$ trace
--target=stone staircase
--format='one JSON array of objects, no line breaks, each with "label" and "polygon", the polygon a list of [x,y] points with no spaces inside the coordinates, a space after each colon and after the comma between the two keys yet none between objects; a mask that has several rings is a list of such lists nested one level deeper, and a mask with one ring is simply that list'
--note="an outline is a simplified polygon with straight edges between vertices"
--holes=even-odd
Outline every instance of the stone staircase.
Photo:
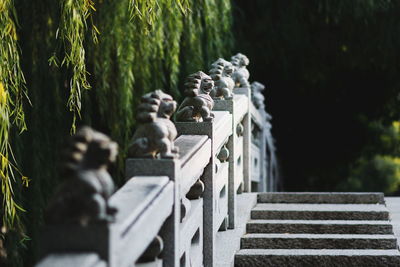
[{"label": "stone staircase", "polygon": [[235,254],[235,266],[379,266],[400,266],[400,254],[389,218],[389,213],[384,203],[384,196],[380,193],[259,193],[256,206],[251,210],[251,217],[246,227],[246,233],[241,240],[241,249]]}]

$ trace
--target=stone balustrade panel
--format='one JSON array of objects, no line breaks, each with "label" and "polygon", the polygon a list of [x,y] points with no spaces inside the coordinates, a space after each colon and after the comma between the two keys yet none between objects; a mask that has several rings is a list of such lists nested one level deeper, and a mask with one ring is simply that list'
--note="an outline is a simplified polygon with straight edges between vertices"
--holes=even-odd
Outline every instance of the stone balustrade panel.
[{"label": "stone balustrade panel", "polygon": [[[131,179],[110,198],[110,204],[117,208],[118,212],[116,216],[115,229],[114,245],[111,252],[112,266],[128,266],[139,259],[139,258],[151,244],[170,215],[173,209],[174,201],[174,187],[173,182],[166,177],[158,176],[159,177],[137,176]],[[159,255],[156,255],[153,260]]]},{"label": "stone balustrade panel", "polygon": [[[214,112],[214,119],[209,122],[176,122],[175,125],[179,135],[178,139],[184,136],[191,135],[207,135],[211,142],[211,147],[210,160],[204,171],[202,178],[205,188],[203,198],[204,203],[203,208],[203,242],[202,246],[204,262],[204,266],[213,266],[215,255],[213,254],[215,250],[215,235],[222,224],[226,223],[226,219],[228,215],[227,210],[227,196],[226,192],[228,185],[228,171],[222,172],[222,170],[227,170],[226,164],[221,164],[218,156],[222,150],[227,149],[224,147],[232,133],[231,115],[227,112]],[[181,266],[199,266],[193,265],[187,259],[180,261],[185,263]],[[219,168],[224,165],[226,168]]]},{"label": "stone balustrade panel", "polygon": [[[114,267],[137,266],[143,267],[158,266],[215,266],[215,241],[217,232],[236,228],[236,195],[244,192],[272,190],[276,189],[276,182],[273,178],[275,171],[273,154],[274,146],[270,130],[270,117],[259,102],[257,108],[253,101],[251,88],[235,88],[231,98],[215,100],[211,120],[174,123],[179,137],[166,143],[171,149],[173,156],[157,156],[157,150],[151,151],[152,157],[135,156],[126,160],[126,184],[110,197],[109,203],[118,210],[113,221],[91,225],[87,227],[73,225],[49,226],[44,233],[43,260],[36,265],[42,267],[53,266]],[[148,104],[156,103],[151,100],[158,95],[164,97],[158,90],[155,95],[146,95],[141,105],[153,112]],[[91,253],[77,254],[68,254],[72,251],[85,251]],[[145,133],[146,121],[144,118],[142,123],[143,137]],[[135,145],[140,148],[140,137]]]}]

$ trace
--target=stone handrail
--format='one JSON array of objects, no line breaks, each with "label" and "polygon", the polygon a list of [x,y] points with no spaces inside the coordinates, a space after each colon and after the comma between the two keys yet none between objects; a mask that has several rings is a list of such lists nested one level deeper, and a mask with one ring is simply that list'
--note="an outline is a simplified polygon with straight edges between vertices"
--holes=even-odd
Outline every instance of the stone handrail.
[{"label": "stone handrail", "polygon": [[[43,257],[37,267],[66,266],[98,267],[103,266],[180,266],[216,266],[215,245],[218,232],[236,228],[237,195],[245,192],[275,190],[274,172],[276,167],[271,159],[274,148],[272,142],[265,139],[270,133],[269,115],[264,111],[264,105],[255,105],[251,88],[235,88],[231,97],[221,98],[215,101],[212,112],[212,119],[201,121],[186,121],[174,122],[178,137],[170,144],[166,141],[164,148],[179,152],[175,157],[168,154],[164,157],[128,157],[126,161],[126,183],[109,198],[108,203],[117,210],[114,220],[98,222],[87,225],[48,225],[43,232],[42,251]],[[151,109],[148,103],[154,105],[153,96],[145,96],[140,110]]]}]

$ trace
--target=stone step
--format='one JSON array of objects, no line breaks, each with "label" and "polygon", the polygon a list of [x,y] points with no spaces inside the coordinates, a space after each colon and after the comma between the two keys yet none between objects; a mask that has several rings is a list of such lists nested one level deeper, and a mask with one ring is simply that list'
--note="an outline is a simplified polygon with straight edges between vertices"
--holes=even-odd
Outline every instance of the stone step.
[{"label": "stone step", "polygon": [[301,249],[297,250],[277,249],[245,249],[239,251],[235,256],[235,266],[239,267],[243,266],[277,266],[281,267],[288,266],[340,266],[353,266],[357,267],[364,266],[400,266],[400,254],[398,250],[331,250],[327,249],[323,250],[313,250]]},{"label": "stone step", "polygon": [[284,233],[299,234],[303,233],[318,234],[393,234],[393,228],[389,221],[353,221],[341,220],[337,221],[333,220],[324,221],[320,220],[250,220],[246,227],[246,233]]},{"label": "stone step", "polygon": [[258,193],[258,203],[302,203],[341,204],[384,204],[384,193],[377,193],[373,192],[369,193],[335,193],[337,192],[315,193],[310,192],[292,193],[289,192],[285,193]]},{"label": "stone step", "polygon": [[394,235],[354,235],[332,234],[245,234],[241,240],[241,248],[244,249],[397,249],[397,240]]},{"label": "stone step", "polygon": [[260,203],[255,206],[251,212],[251,219],[295,220],[389,220],[389,213],[387,209],[384,205],[372,204],[268,204]]}]

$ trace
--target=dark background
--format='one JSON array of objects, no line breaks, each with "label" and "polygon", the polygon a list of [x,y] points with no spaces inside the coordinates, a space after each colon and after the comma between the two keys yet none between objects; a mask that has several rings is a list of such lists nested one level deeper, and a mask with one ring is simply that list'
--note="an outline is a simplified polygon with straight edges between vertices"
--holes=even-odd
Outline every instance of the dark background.
[{"label": "dark background", "polygon": [[273,115],[273,133],[276,138],[284,191],[383,191],[390,193],[387,187],[400,179],[394,174],[399,166],[394,163],[398,155],[398,132],[392,133],[390,143],[382,144],[384,132],[393,131],[392,123],[398,119],[399,104],[397,98],[399,90],[399,28],[399,1],[316,1],[255,0],[251,1],[236,1],[235,14],[235,29],[237,49],[250,57],[250,67],[251,79],[264,83],[267,87],[265,94],[267,110]]}]

